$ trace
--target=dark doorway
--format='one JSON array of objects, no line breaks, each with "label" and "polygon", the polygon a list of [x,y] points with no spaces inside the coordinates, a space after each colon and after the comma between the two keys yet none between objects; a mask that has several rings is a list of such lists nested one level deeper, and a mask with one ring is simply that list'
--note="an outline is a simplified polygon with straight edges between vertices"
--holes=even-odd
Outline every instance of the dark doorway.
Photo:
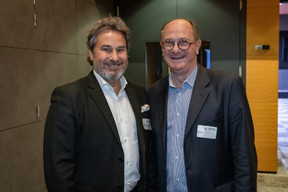
[{"label": "dark doorway", "polygon": [[162,54],[161,47],[159,42],[146,42],[145,59],[146,79],[146,87],[148,87],[158,80],[167,75],[168,73],[168,68],[166,64],[162,60]]}]

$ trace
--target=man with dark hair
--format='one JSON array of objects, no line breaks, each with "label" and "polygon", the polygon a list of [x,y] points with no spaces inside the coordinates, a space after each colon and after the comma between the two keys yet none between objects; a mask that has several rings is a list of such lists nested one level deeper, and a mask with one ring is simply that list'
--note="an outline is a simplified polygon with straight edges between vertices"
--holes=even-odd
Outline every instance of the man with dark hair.
[{"label": "man with dark hair", "polygon": [[148,147],[150,134],[149,106],[147,105],[145,89],[126,81],[123,75],[128,66],[128,52],[130,48],[130,31],[122,19],[117,17],[110,16],[97,22],[90,32],[87,43],[89,56],[88,61],[94,68],[86,77],[69,84],[55,88],[51,97],[51,104],[46,120],[44,138],[44,164],[45,178],[48,191],[55,192],[93,192],[97,191],[106,192],[122,191],[126,192],[135,191],[140,192],[147,191]]}]

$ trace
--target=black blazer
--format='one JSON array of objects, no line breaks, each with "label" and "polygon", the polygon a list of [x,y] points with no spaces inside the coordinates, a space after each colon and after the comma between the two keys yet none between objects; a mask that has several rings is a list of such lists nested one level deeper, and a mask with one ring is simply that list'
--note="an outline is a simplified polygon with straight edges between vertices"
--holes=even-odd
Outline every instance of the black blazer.
[{"label": "black blazer", "polygon": [[[228,73],[211,70],[198,66],[198,70],[189,107],[185,130],[184,143],[183,147],[188,191],[207,192],[225,191],[226,192],[256,192],[257,163],[257,159],[254,141],[254,130],[250,110],[246,96],[245,90],[240,77]],[[159,191],[163,192],[166,191],[166,159],[167,141],[166,137],[167,121],[166,117],[167,111],[168,76],[148,89],[148,98],[151,109],[151,119],[153,134],[155,139],[157,154]],[[209,139],[197,137],[197,133],[198,125],[205,125],[217,127],[216,139]]]},{"label": "black blazer", "polygon": [[[52,192],[69,192],[75,191],[80,192],[109,191],[123,191],[124,185],[124,155],[117,129],[114,119],[104,95],[92,71],[88,76],[69,84],[57,88],[53,91],[51,99],[51,104],[46,120],[44,138],[44,164],[45,178],[48,190]],[[141,113],[141,106],[147,103],[145,89],[129,82],[125,89],[128,96],[134,112],[136,120],[140,158],[140,173],[141,177],[137,189],[142,192],[147,190],[147,171],[148,145],[151,132],[143,129],[142,118],[149,118],[149,111]]]}]

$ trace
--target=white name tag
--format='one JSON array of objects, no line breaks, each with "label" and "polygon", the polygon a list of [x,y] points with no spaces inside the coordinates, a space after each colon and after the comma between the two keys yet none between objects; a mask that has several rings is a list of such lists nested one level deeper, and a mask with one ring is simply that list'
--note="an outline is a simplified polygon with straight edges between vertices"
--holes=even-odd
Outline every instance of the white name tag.
[{"label": "white name tag", "polygon": [[217,129],[217,127],[211,126],[202,125],[198,125],[197,132],[197,137],[202,138],[212,139],[216,139]]},{"label": "white name tag", "polygon": [[151,124],[151,120],[146,118],[142,118],[142,120],[143,126],[145,130],[152,130]]}]

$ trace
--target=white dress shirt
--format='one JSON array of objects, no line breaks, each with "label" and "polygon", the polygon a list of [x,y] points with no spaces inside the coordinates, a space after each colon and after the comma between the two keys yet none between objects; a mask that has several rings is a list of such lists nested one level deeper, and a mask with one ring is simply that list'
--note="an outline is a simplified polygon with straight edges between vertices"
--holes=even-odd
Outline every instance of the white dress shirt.
[{"label": "white dress shirt", "polygon": [[124,89],[127,84],[126,78],[122,76],[120,80],[121,84],[121,88],[119,93],[117,96],[112,87],[99,75],[93,70],[95,76],[101,87],[109,106],[114,118],[117,128],[120,139],[124,153],[124,192],[128,192],[134,189],[137,183],[140,178],[139,167],[139,151],[138,142],[136,121],[134,113],[128,97]]}]

